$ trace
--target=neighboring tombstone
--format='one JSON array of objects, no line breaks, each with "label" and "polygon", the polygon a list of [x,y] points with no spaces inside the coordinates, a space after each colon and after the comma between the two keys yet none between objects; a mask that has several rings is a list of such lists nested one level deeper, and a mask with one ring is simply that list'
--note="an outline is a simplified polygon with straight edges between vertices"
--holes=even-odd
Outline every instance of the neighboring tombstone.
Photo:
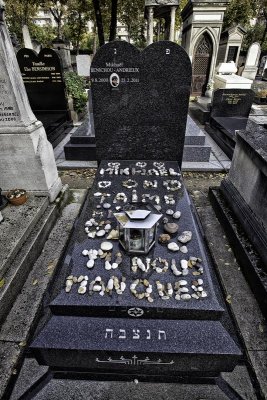
[{"label": "neighboring tombstone", "polygon": [[249,121],[246,131],[238,132],[236,136],[236,145],[230,171],[226,178],[222,181],[219,192],[222,197],[223,203],[219,199],[218,194],[213,190],[214,198],[213,203],[216,207],[219,217],[223,217],[221,221],[225,227],[226,231],[230,234],[229,239],[232,248],[239,262],[243,267],[243,271],[250,284],[253,291],[265,315],[267,310],[267,288],[266,284],[267,262],[267,148],[267,130]]},{"label": "neighboring tombstone", "polygon": [[226,154],[230,158],[232,158],[235,145],[235,137],[236,131],[245,129],[248,121],[248,117],[251,109],[254,96],[253,90],[249,89],[219,89],[214,92],[212,101],[210,123],[206,125],[206,129],[213,138]]},{"label": "neighboring tombstone", "polygon": [[220,63],[216,70],[218,72],[217,73],[214,77],[214,89],[235,89],[233,88],[242,89],[250,89],[253,82],[253,81],[243,77],[236,75],[237,69],[236,64],[232,61],[230,62],[224,63]]},{"label": "neighboring tombstone", "polygon": [[32,39],[33,50],[38,54],[39,54],[42,48],[42,46],[40,42],[36,39]]},{"label": "neighboring tombstone", "polygon": [[23,25],[22,30],[23,37],[24,47],[29,49],[33,49],[33,46],[31,38],[28,27],[27,25]]},{"label": "neighboring tombstone", "polygon": [[221,31],[224,17],[224,13],[229,2],[229,0],[218,1],[196,0],[189,0],[181,12],[181,16],[183,21],[182,46],[186,51],[192,62],[192,68],[193,72],[192,81],[192,94],[199,97],[205,93],[207,84],[213,80],[215,69]]},{"label": "neighboring tombstone", "polygon": [[248,50],[247,56],[244,69],[242,75],[245,79],[246,78],[254,80],[256,76],[258,68],[258,66],[261,50],[260,44],[256,42],[251,45]]},{"label": "neighboring tombstone", "polygon": [[191,81],[191,63],[185,51],[179,46],[171,42],[161,41],[151,45],[140,53],[135,47],[126,42],[113,42],[101,47],[91,63],[92,96],[95,132],[98,159],[162,159],[177,160],[181,166]]},{"label": "neighboring tombstone", "polygon": [[20,49],[17,54],[17,58],[22,76],[24,82],[31,107],[35,115],[43,124],[47,133],[48,139],[53,145],[57,144],[68,125],[69,117],[67,97],[61,64],[59,57],[54,50],[45,48],[41,50],[38,56],[33,50],[27,49]]},{"label": "neighboring tombstone", "polygon": [[221,34],[218,52],[217,60],[216,64],[222,63],[226,63],[230,61],[233,61],[237,67],[242,43],[244,35],[247,31],[239,25],[237,25],[226,30]]},{"label": "neighboring tombstone", "polygon": [[21,76],[15,53],[3,19],[3,7],[0,3],[0,32],[1,36],[0,47],[0,87],[1,91],[0,106],[0,187],[6,191],[18,187],[37,194],[48,195],[51,201],[55,199],[61,189],[62,185],[58,175],[52,147],[48,141],[42,124],[36,118],[32,112]]},{"label": "neighboring tombstone", "polygon": [[70,49],[70,42],[57,38],[52,41],[53,48],[58,54],[62,62],[63,69],[67,71],[72,71],[72,67]]},{"label": "neighboring tombstone", "polygon": [[91,59],[89,55],[77,55],[76,57],[77,71],[78,75],[85,77],[89,77],[90,73]]}]

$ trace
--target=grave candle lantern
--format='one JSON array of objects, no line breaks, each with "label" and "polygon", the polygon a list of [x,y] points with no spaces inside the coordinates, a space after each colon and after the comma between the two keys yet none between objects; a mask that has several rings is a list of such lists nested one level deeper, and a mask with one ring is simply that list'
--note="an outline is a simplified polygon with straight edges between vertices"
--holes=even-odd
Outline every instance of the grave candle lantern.
[{"label": "grave candle lantern", "polygon": [[116,213],[114,215],[118,223],[119,237],[119,241],[122,246],[128,253],[135,254],[147,254],[155,243],[156,234],[158,222],[163,214],[159,214],[152,204],[146,203],[139,204],[135,203],[125,208],[122,212]]}]

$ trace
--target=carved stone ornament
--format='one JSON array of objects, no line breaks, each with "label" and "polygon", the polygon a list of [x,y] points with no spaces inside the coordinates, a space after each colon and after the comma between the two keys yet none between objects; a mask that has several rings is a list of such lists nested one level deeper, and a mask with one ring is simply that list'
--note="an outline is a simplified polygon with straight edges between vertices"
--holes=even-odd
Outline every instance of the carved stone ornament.
[{"label": "carved stone ornament", "polygon": [[128,311],[128,315],[132,317],[139,317],[143,315],[144,314],[144,310],[138,307],[132,307],[134,308],[130,308]]},{"label": "carved stone ornament", "polygon": [[3,0],[0,0],[0,22],[3,22],[4,20],[4,18],[5,4]]},{"label": "carved stone ornament", "polygon": [[148,6],[165,5],[165,6],[168,5],[173,5],[177,6],[179,5],[179,1],[177,0],[146,0],[146,1],[145,5]]}]

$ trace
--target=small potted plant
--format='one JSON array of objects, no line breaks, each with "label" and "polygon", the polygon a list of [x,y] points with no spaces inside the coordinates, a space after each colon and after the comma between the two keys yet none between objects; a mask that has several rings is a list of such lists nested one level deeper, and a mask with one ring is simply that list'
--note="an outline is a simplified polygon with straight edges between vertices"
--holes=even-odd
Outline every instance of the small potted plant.
[{"label": "small potted plant", "polygon": [[9,202],[14,205],[20,205],[24,204],[27,200],[27,193],[25,189],[16,189],[9,191],[6,196]]}]

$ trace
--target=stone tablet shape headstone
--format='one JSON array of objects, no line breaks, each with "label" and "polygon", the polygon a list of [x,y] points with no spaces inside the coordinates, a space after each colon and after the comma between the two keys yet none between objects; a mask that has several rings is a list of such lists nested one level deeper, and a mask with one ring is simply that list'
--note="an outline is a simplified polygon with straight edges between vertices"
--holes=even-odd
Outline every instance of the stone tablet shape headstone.
[{"label": "stone tablet shape headstone", "polygon": [[60,59],[58,55],[54,50],[45,48],[41,50],[39,54],[29,49],[20,49],[17,54],[17,58],[32,110],[40,121],[42,122],[46,130],[48,138],[52,143],[58,138],[58,132],[64,128],[60,127],[65,124],[69,119],[68,105],[66,91],[63,76],[63,72]]},{"label": "stone tablet shape headstone", "polygon": [[248,118],[251,108],[254,96],[253,90],[249,89],[219,89],[215,91],[213,97],[212,106],[211,117],[239,117]]},{"label": "stone tablet shape headstone", "polygon": [[27,49],[20,49],[17,54],[17,58],[23,79],[31,106],[34,111],[47,110],[67,110],[67,105],[66,94],[61,65],[59,57],[54,50],[45,48],[37,55],[33,50]]},{"label": "stone tablet shape headstone", "polygon": [[83,54],[85,55],[78,55],[76,56],[77,70],[78,75],[86,77],[89,77],[90,73],[90,71],[91,59],[89,55]]},{"label": "stone tablet shape headstone", "polygon": [[260,44],[256,42],[257,43],[254,43],[250,46],[248,51],[244,69],[242,75],[243,77],[254,80],[256,76],[261,50]]},{"label": "stone tablet shape headstone", "polygon": [[167,41],[158,42],[151,45],[141,52],[129,43],[115,41],[100,48],[93,60],[91,67],[92,97],[97,153],[97,159],[137,159],[177,160],[181,166],[183,150],[191,82],[191,62],[185,51],[175,43]]}]

